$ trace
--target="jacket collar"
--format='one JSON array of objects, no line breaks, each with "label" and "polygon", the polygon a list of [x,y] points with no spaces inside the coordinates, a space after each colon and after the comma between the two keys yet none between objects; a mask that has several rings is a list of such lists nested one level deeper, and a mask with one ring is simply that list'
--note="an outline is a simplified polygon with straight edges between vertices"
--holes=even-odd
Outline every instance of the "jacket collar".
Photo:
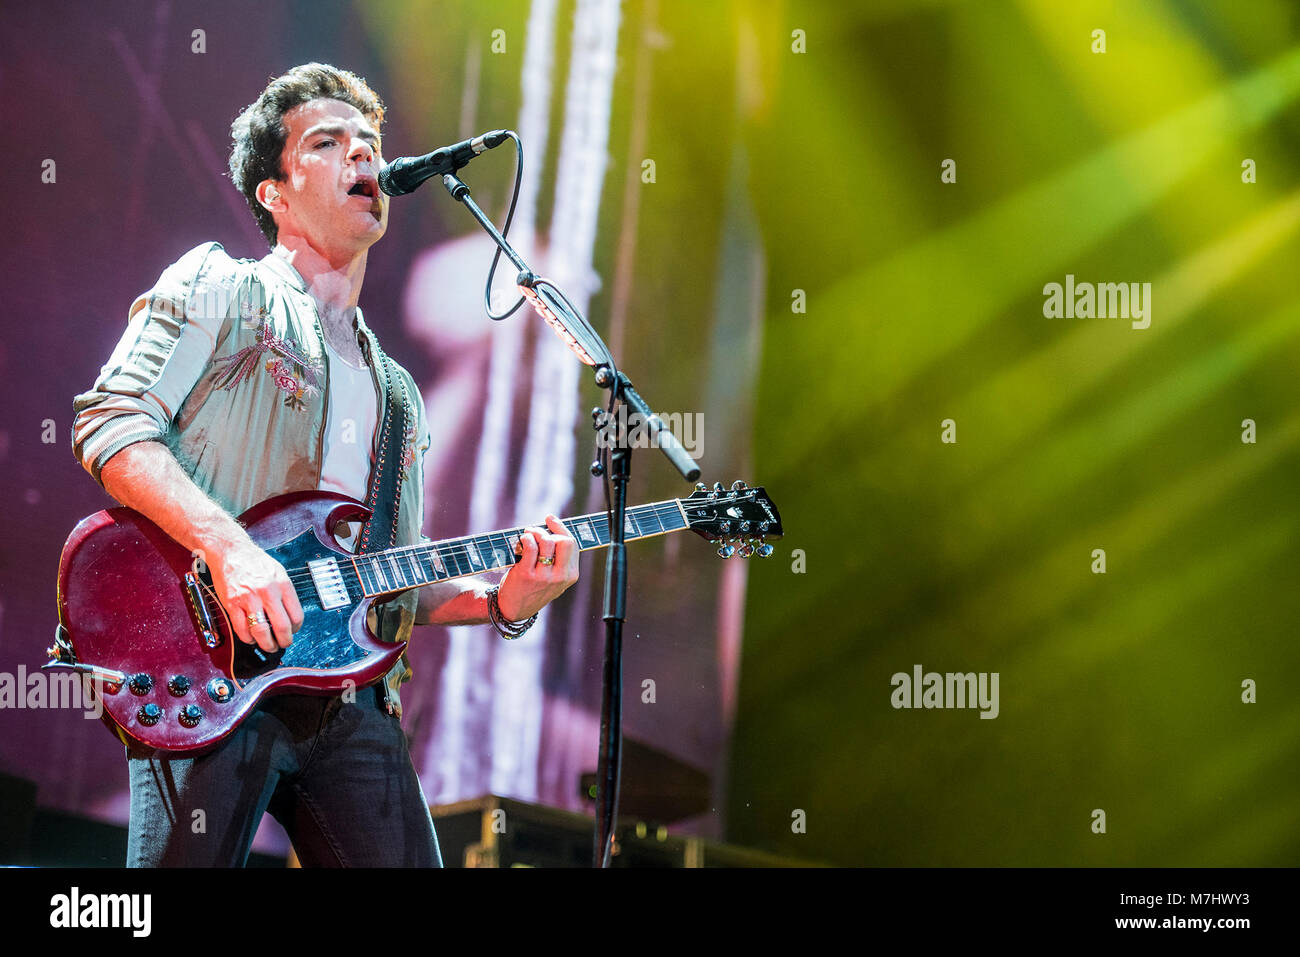
[{"label": "jacket collar", "polygon": [[301,292],[307,292],[306,282],[296,269],[285,259],[271,252],[260,261],[260,265],[269,269],[280,278]]},{"label": "jacket collar", "polygon": [[[278,277],[298,291],[307,294],[307,285],[305,280],[292,264],[285,259],[271,252],[260,261],[260,265],[268,269]],[[367,348],[373,340],[373,334],[365,322],[361,308],[358,304],[355,312],[354,321],[354,328],[358,333],[360,339],[366,343]]]}]

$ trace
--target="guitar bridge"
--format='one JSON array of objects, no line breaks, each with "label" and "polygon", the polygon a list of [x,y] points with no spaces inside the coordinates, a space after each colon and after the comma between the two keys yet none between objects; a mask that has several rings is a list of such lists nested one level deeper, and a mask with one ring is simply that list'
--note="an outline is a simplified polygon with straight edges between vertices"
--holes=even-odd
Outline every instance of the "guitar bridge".
[{"label": "guitar bridge", "polygon": [[184,579],[191,604],[192,610],[200,627],[201,637],[205,647],[211,649],[218,647],[221,643],[221,637],[215,629],[202,594],[200,583],[197,577],[191,573],[186,573]]}]

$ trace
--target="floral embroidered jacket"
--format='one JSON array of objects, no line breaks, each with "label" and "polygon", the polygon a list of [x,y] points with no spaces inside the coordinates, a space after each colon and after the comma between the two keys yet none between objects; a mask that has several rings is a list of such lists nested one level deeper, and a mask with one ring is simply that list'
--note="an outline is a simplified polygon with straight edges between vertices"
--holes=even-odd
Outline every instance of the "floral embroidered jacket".
[{"label": "floral embroidered jacket", "polygon": [[[163,440],[195,483],[233,516],[278,493],[319,488],[327,414],[328,368],[323,332],[304,280],[288,262],[272,254],[259,261],[231,259],[217,242],[197,246],[164,271],[153,289],[137,298],[128,313],[128,327],[92,389],[74,399],[73,448],[78,458],[98,482],[104,462],[127,445],[144,440]],[[413,378],[403,368],[400,375],[417,423],[402,436],[398,545],[420,542],[423,510],[423,454],[430,442],[422,399]],[[410,637],[418,594],[412,590],[380,606],[372,622],[382,640],[397,641]],[[405,655],[385,680],[389,709],[400,714],[397,686],[411,674]],[[369,361],[378,343],[357,309],[357,323],[362,349]],[[380,423],[386,411],[386,396],[376,377]]]}]

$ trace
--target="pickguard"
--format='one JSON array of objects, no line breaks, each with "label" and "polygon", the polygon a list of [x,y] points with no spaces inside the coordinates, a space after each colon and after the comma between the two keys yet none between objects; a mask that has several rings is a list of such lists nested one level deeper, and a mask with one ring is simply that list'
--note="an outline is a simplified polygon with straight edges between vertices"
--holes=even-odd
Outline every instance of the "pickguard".
[{"label": "pickguard", "polygon": [[342,561],[345,557],[322,546],[310,527],[294,539],[269,549],[268,553],[300,579],[297,589],[305,620],[289,647],[271,655],[241,641],[236,641],[233,664],[234,677],[240,684],[280,667],[328,670],[337,670],[368,657],[370,653],[355,643],[350,634],[350,620],[361,598],[354,581],[347,588],[352,604],[331,610],[322,609],[315,590],[305,571],[306,563],[317,558],[333,557]]}]

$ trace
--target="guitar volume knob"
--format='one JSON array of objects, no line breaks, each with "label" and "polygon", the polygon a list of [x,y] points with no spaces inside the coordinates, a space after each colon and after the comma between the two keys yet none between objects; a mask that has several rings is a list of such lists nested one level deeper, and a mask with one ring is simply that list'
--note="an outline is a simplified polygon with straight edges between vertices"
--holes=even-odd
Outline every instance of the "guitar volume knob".
[{"label": "guitar volume knob", "polygon": [[192,728],[197,725],[204,715],[203,710],[194,704],[190,704],[181,709],[179,716],[180,723],[186,727]]},{"label": "guitar volume knob", "polygon": [[151,676],[145,673],[136,673],[131,675],[128,681],[129,687],[134,694],[141,695],[147,694],[153,688],[153,680]]},{"label": "guitar volume knob", "polygon": [[156,703],[149,703],[142,706],[137,713],[137,718],[142,725],[151,726],[156,724],[163,714],[162,710]]},{"label": "guitar volume knob", "polygon": [[168,689],[171,694],[178,697],[185,695],[189,690],[191,686],[191,681],[187,676],[181,675],[173,675],[168,682]]}]

